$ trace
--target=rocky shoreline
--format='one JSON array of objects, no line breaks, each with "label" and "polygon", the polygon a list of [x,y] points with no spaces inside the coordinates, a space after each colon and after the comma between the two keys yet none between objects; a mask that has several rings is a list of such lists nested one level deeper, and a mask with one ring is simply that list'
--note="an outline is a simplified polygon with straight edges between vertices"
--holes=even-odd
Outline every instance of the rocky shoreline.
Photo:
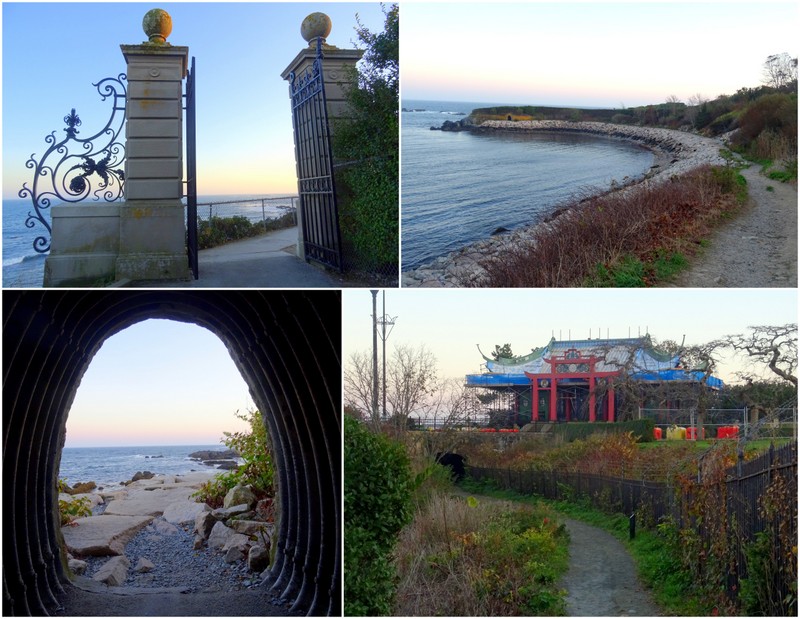
[{"label": "rocky shoreline", "polygon": [[60,500],[71,501],[87,497],[92,507],[92,515],[76,519],[61,528],[69,567],[75,576],[75,584],[90,590],[98,586],[141,589],[166,588],[183,593],[203,591],[226,592],[266,587],[273,525],[271,499],[258,500],[247,486],[237,486],[227,493],[222,508],[212,510],[207,504],[196,502],[192,495],[205,483],[213,479],[216,473],[196,472],[183,475],[150,475],[126,482],[125,489],[112,492],[94,491],[86,493],[58,495]]},{"label": "rocky shoreline", "polygon": [[[467,130],[476,133],[507,132],[571,132],[586,133],[611,138],[633,141],[651,150],[655,156],[655,163],[642,179],[612,186],[609,191],[630,191],[647,184],[664,182],[673,176],[682,174],[704,165],[722,165],[726,163],[719,152],[724,143],[722,139],[709,138],[686,132],[661,128],[643,127],[594,122],[548,121],[486,121],[479,125],[472,125],[465,119],[454,123],[458,128],[441,128],[446,131]],[[438,258],[420,267],[402,273],[401,287],[458,287],[477,283],[484,273],[479,263],[489,257],[501,254],[530,239],[531,230],[538,225],[542,225],[565,213],[568,209],[559,209],[541,224],[532,224],[509,231],[504,231]]]}]

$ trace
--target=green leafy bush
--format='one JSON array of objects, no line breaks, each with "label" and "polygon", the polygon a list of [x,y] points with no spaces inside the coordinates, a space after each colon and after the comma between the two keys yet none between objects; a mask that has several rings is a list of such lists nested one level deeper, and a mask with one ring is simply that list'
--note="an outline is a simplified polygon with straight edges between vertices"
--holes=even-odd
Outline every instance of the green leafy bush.
[{"label": "green leafy bush", "polygon": [[243,414],[237,412],[234,416],[248,423],[250,427],[248,431],[230,433],[225,431],[224,445],[238,453],[244,463],[236,469],[226,472],[203,484],[195,495],[199,502],[204,502],[213,507],[220,507],[228,491],[238,484],[249,485],[258,499],[274,495],[274,472],[271,449],[263,418],[259,411],[253,410]]},{"label": "green leafy bush", "polygon": [[200,249],[205,249],[242,239],[260,235],[272,230],[282,229],[296,225],[294,212],[288,212],[279,218],[269,219],[265,221],[252,222],[243,216],[223,217],[212,216],[207,220],[198,220],[198,245]]},{"label": "green leafy bush", "polygon": [[[64,500],[59,497],[58,502],[61,526],[71,523],[78,518],[91,516],[92,512],[91,501],[86,497],[80,497],[70,500]],[[57,489],[60,494],[66,492],[67,486],[66,480],[58,479]]]},{"label": "green leafy bush", "polygon": [[345,524],[344,529],[344,559],[345,615],[362,615],[391,614],[394,591],[395,572],[391,557],[399,532],[411,519],[411,500],[413,485],[408,458],[402,446],[383,435],[374,433],[353,418],[344,417],[344,458],[345,464],[344,507]]}]

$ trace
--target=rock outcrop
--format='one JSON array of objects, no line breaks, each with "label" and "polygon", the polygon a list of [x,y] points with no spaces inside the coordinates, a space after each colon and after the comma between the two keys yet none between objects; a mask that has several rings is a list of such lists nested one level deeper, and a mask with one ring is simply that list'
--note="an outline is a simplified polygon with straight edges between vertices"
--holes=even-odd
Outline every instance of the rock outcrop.
[{"label": "rock outcrop", "polygon": [[72,554],[80,556],[96,556],[119,555],[123,554],[125,545],[138,531],[148,525],[153,518],[149,516],[112,516],[104,514],[100,516],[94,516],[76,519],[73,526],[62,526],[62,531],[66,547]]},{"label": "rock outcrop", "polygon": [[248,486],[243,486],[237,483],[226,495],[223,502],[223,508],[244,504],[250,509],[256,502],[256,497],[252,491]]},{"label": "rock outcrop", "polygon": [[104,583],[110,586],[120,586],[126,579],[130,565],[130,561],[124,556],[117,556],[110,559],[104,564],[99,569],[92,578],[97,581]]}]

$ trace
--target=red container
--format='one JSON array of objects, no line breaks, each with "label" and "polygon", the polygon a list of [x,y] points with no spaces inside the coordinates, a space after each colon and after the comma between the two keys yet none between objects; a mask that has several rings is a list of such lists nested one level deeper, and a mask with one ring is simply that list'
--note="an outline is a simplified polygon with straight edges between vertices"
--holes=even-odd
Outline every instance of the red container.
[{"label": "red container", "polygon": [[657,440],[662,440],[663,436],[662,428],[656,427],[654,429],[654,439]]},{"label": "red container", "polygon": [[519,432],[519,430],[518,429],[510,428],[503,428],[498,431],[502,432],[511,433],[515,432]]},{"label": "red container", "polygon": [[719,427],[717,434],[717,438],[722,439],[733,439],[738,437],[738,432],[739,428],[736,426],[728,426],[724,427]]},{"label": "red container", "polygon": [[494,432],[498,431],[494,428],[483,428],[478,431],[482,432]]},{"label": "red container", "polygon": [[[695,427],[686,427],[686,440],[696,440],[697,428]],[[702,428],[701,436],[704,440],[705,436],[705,428]]]}]

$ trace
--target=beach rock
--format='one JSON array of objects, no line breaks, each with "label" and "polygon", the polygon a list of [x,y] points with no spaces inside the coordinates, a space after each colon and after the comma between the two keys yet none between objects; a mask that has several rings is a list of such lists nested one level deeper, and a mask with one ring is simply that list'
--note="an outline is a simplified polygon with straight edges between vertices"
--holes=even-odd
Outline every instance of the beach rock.
[{"label": "beach rock", "polygon": [[255,504],[256,498],[251,489],[247,486],[236,484],[226,495],[223,502],[223,508],[229,508],[236,505],[247,504],[248,509]]},{"label": "beach rock", "polygon": [[211,532],[208,538],[208,544],[211,549],[219,549],[223,548],[229,539],[233,536],[238,534],[234,530],[228,527],[222,522],[217,522],[212,528]]},{"label": "beach rock", "polygon": [[95,482],[91,481],[87,482],[81,482],[74,484],[71,489],[70,487],[65,488],[65,492],[71,495],[84,494],[89,493],[97,487]]},{"label": "beach rock", "polygon": [[257,572],[261,572],[268,568],[270,563],[270,559],[269,548],[260,544],[256,544],[250,548],[247,557],[247,563],[249,571]]},{"label": "beach rock", "polygon": [[138,488],[139,489],[130,490],[127,496],[110,502],[106,508],[104,515],[139,516],[147,515],[152,516],[158,516],[162,515],[167,505],[173,500],[177,500],[180,496],[175,496],[161,488],[153,488],[150,490]]},{"label": "beach rock", "polygon": [[74,521],[75,526],[65,526],[61,528],[66,548],[74,554],[81,556],[96,556],[119,555],[123,554],[124,547],[136,533],[147,525],[153,519],[148,516],[111,516],[103,513],[103,515],[80,518]]},{"label": "beach rock", "polygon": [[223,450],[215,451],[209,450],[193,452],[187,457],[198,461],[211,460],[220,459],[218,460],[237,458],[240,456],[236,451],[228,449],[229,450]]},{"label": "beach rock", "polygon": [[156,566],[149,560],[143,557],[140,557],[134,570],[139,573],[144,573],[152,571]]},{"label": "beach rock", "polygon": [[155,531],[159,534],[164,535],[176,535],[178,532],[178,528],[173,524],[164,520],[158,519],[153,523]]},{"label": "beach rock", "polygon": [[197,513],[195,520],[195,530],[198,534],[204,540],[208,538],[214,526],[218,521],[218,519],[214,517],[212,512],[208,511]]},{"label": "beach rock", "polygon": [[139,471],[133,475],[129,483],[138,481],[144,479],[151,479],[156,475],[149,471]]},{"label": "beach rock", "polygon": [[239,547],[231,547],[226,551],[224,561],[228,563],[233,563],[244,559],[245,555]]},{"label": "beach rock", "polygon": [[201,550],[205,542],[205,538],[202,535],[198,534],[194,536],[193,545],[193,549],[195,550]]},{"label": "beach rock", "polygon": [[209,465],[216,465],[216,468],[222,470],[235,470],[239,468],[239,464],[235,461],[231,460],[225,460],[223,461],[214,461],[204,462],[204,464]]},{"label": "beach rock", "polygon": [[176,524],[194,523],[199,514],[210,512],[210,507],[204,503],[198,503],[192,500],[172,502],[165,509],[163,513],[163,518],[169,522]]},{"label": "beach rock", "polygon": [[253,520],[241,520],[237,519],[228,521],[228,526],[240,534],[251,536],[259,536],[262,531],[268,538],[271,536],[274,524],[265,522]]},{"label": "beach rock", "polygon": [[71,571],[76,575],[83,575],[86,571],[87,567],[87,563],[84,561],[72,558],[68,559],[68,566]]},{"label": "beach rock", "polygon": [[212,515],[218,520],[227,520],[235,516],[244,514],[249,511],[249,506],[245,503],[240,505],[234,505],[228,508],[219,508],[212,511]]},{"label": "beach rock", "polygon": [[245,556],[249,548],[253,543],[248,536],[236,533],[230,536],[222,547],[222,551],[226,553],[232,548],[238,548],[242,553],[242,559]]},{"label": "beach rock", "polygon": [[130,567],[130,561],[124,556],[115,556],[102,565],[92,578],[97,581],[102,582],[110,586],[119,586],[126,580],[128,571]]}]

